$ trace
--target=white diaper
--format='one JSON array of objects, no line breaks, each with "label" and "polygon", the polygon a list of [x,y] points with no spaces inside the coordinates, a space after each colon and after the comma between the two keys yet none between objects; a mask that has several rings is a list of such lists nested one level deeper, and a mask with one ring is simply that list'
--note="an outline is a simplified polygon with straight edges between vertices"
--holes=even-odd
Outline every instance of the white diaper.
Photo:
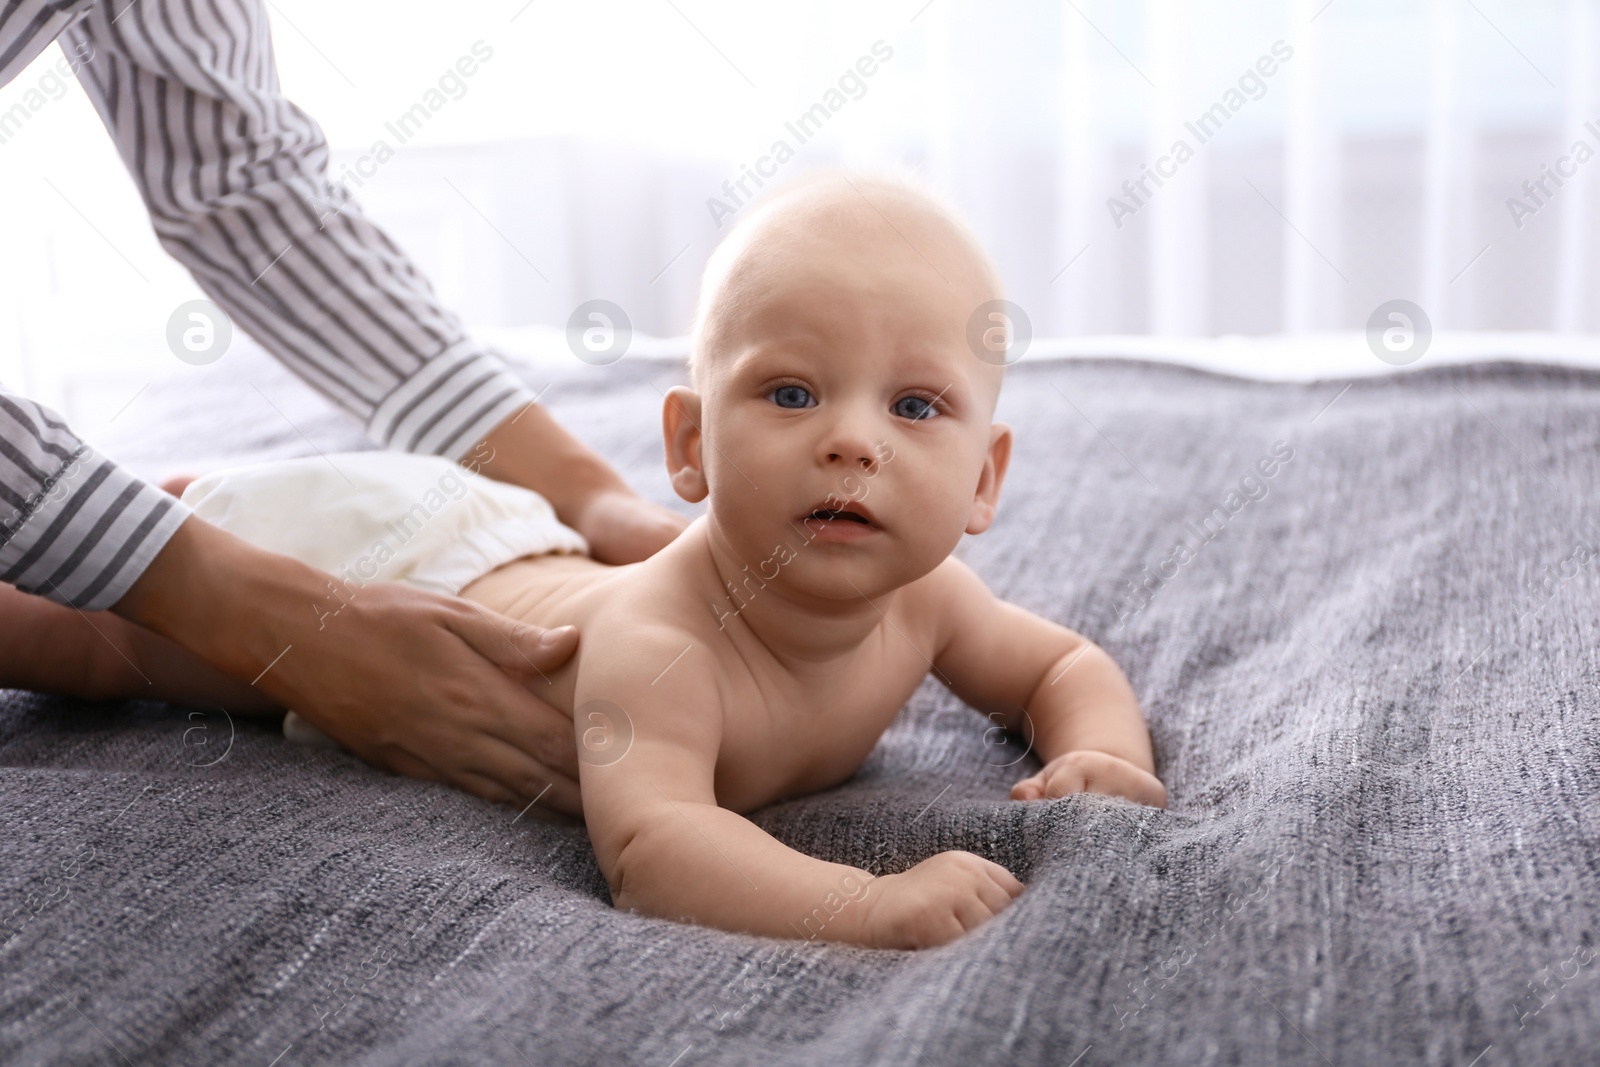
[{"label": "white diaper", "polygon": [[[366,451],[267,462],[218,470],[195,480],[181,496],[198,516],[257,546],[289,556],[343,579],[353,591],[370,581],[398,581],[450,595],[503,564],[522,557],[549,554],[589,554],[585,537],[560,522],[548,501],[539,493],[473,473],[448,459],[382,451]],[[284,735],[297,742],[332,745],[331,739],[290,710],[284,722]]]},{"label": "white diaper", "polygon": [[181,497],[199,516],[257,546],[289,556],[348,580],[354,589],[371,580],[398,581],[452,595],[477,578],[518,557],[555,553],[588,554],[585,537],[560,522],[547,500],[536,492],[476,474],[447,459],[383,451],[368,451],[274,461],[219,470],[196,479]]}]

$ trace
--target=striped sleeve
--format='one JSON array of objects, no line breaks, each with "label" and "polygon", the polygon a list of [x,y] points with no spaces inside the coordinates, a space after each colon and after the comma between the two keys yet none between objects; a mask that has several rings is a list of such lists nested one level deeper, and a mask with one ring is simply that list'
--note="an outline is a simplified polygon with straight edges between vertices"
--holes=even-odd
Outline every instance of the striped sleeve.
[{"label": "striped sleeve", "polygon": [[[176,499],[130,475],[77,438],[55,412],[0,387],[0,581],[85,611],[107,609],[119,600],[191,512]],[[92,0],[0,0],[0,86],[9,82],[91,6]],[[4,140],[5,124],[0,119],[0,140]]]},{"label": "striped sleeve", "polygon": [[0,0],[0,86],[7,84],[36,58],[69,25],[93,4],[96,0]]},{"label": "striped sleeve", "polygon": [[327,176],[328,149],[320,127],[280,92],[263,0],[141,0],[128,5],[98,4],[63,34],[62,45],[141,192],[161,244],[190,270],[202,288],[241,326],[312,386],[363,421],[370,436],[385,448],[460,458],[501,422],[534,400],[534,393],[493,352],[468,336],[413,264]]},{"label": "striped sleeve", "polygon": [[53,411],[0,387],[0,581],[85,611],[108,609],[119,600],[191,512],[178,499],[134,477],[78,439]]}]

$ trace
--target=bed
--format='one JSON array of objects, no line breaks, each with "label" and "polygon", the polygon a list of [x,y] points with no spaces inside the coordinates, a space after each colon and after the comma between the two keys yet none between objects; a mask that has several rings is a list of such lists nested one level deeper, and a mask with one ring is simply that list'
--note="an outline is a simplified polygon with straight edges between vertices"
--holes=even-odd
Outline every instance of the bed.
[{"label": "bed", "polygon": [[[383,774],[342,753],[286,745],[274,724],[140,701],[116,707],[0,691],[0,784],[6,821],[0,879],[6,979],[0,998],[0,1058],[9,1063],[722,1064],[1534,1064],[1593,1062],[1600,1039],[1600,802],[1600,585],[1595,496],[1600,465],[1600,374],[1580,368],[1497,360],[1346,380],[1250,381],[1164,361],[1031,358],[1011,368],[998,413],[1018,434],[997,525],[957,550],[1000,595],[1099,640],[1130,675],[1148,716],[1169,810],[1089,795],[1025,804],[1005,798],[1034,757],[928,679],[850,783],[753,816],[768,832],[809,853],[887,874],[944,849],[969,849],[1010,867],[1029,887],[1012,908],[975,934],[938,950],[904,953],[738,935],[615,912],[582,829],[545,824],[441,786]],[[106,450],[148,474],[206,462],[368,447],[358,429],[247,344],[207,372],[153,384]],[[648,496],[696,515],[670,492],[660,460],[659,392],[686,380],[677,362],[630,358],[610,367],[527,368],[557,418],[604,453]]]}]

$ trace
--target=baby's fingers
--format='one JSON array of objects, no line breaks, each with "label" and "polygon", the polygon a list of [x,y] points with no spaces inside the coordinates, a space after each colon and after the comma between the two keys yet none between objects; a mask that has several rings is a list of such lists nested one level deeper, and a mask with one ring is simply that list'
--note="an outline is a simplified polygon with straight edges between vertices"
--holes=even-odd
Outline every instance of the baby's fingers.
[{"label": "baby's fingers", "polygon": [[1026,886],[1019,880],[1006,868],[998,864],[993,864],[988,870],[989,878],[1012,898],[1021,894]]},{"label": "baby's fingers", "polygon": [[1014,784],[1011,788],[1009,798],[1015,800],[1035,800],[1045,798],[1045,780],[1042,773],[1022,780]]},{"label": "baby's fingers", "polygon": [[970,932],[993,918],[1000,910],[978,896],[954,902],[952,912],[964,932]]},{"label": "baby's fingers", "polygon": [[1064,762],[1052,767],[1047,767],[1040,775],[1043,786],[1042,793],[1044,798],[1051,799],[1088,791],[1090,787],[1086,776],[1083,771],[1070,762]]},{"label": "baby's fingers", "polygon": [[1163,783],[1158,779],[1141,771],[1135,780],[1133,787],[1127,795],[1139,803],[1154,807],[1165,808],[1168,803],[1167,791]]},{"label": "baby's fingers", "polygon": [[1004,887],[995,879],[985,878],[974,887],[977,898],[988,911],[989,915],[997,915],[1011,904],[1016,894]]},{"label": "baby's fingers", "polygon": [[1085,757],[1082,768],[1075,767],[1072,771],[1080,780],[1079,790],[1096,792],[1128,799],[1138,803],[1156,807],[1165,807],[1167,802],[1165,786],[1156,778],[1142,769],[1125,761],[1114,759],[1092,760]]}]

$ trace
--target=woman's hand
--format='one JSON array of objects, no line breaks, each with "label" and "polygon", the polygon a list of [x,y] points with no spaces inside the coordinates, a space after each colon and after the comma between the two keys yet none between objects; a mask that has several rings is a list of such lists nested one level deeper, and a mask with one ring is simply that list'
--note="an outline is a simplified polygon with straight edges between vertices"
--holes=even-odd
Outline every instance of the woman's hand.
[{"label": "woman's hand", "polygon": [[643,560],[674,540],[692,520],[670,509],[643,499],[629,489],[596,491],[580,508],[571,524],[588,541],[592,558],[601,562],[619,565]]},{"label": "woman's hand", "polygon": [[533,403],[497,427],[461,462],[475,472],[538,492],[546,498],[561,521],[587,539],[590,557],[605,564],[622,565],[644,560],[674,540],[691,520],[638,496],[601,456],[565,432],[542,406]]},{"label": "woman's hand", "polygon": [[118,615],[158,632],[231,676],[255,686],[376,766],[416,777],[440,780],[484,798],[519,805],[534,799],[560,813],[581,813],[572,719],[536,696],[550,684],[547,675],[569,659],[577,647],[576,630],[545,631],[488,611],[469,601],[386,581],[339,588],[332,576],[281,555],[265,551],[191,515],[113,609]]}]

